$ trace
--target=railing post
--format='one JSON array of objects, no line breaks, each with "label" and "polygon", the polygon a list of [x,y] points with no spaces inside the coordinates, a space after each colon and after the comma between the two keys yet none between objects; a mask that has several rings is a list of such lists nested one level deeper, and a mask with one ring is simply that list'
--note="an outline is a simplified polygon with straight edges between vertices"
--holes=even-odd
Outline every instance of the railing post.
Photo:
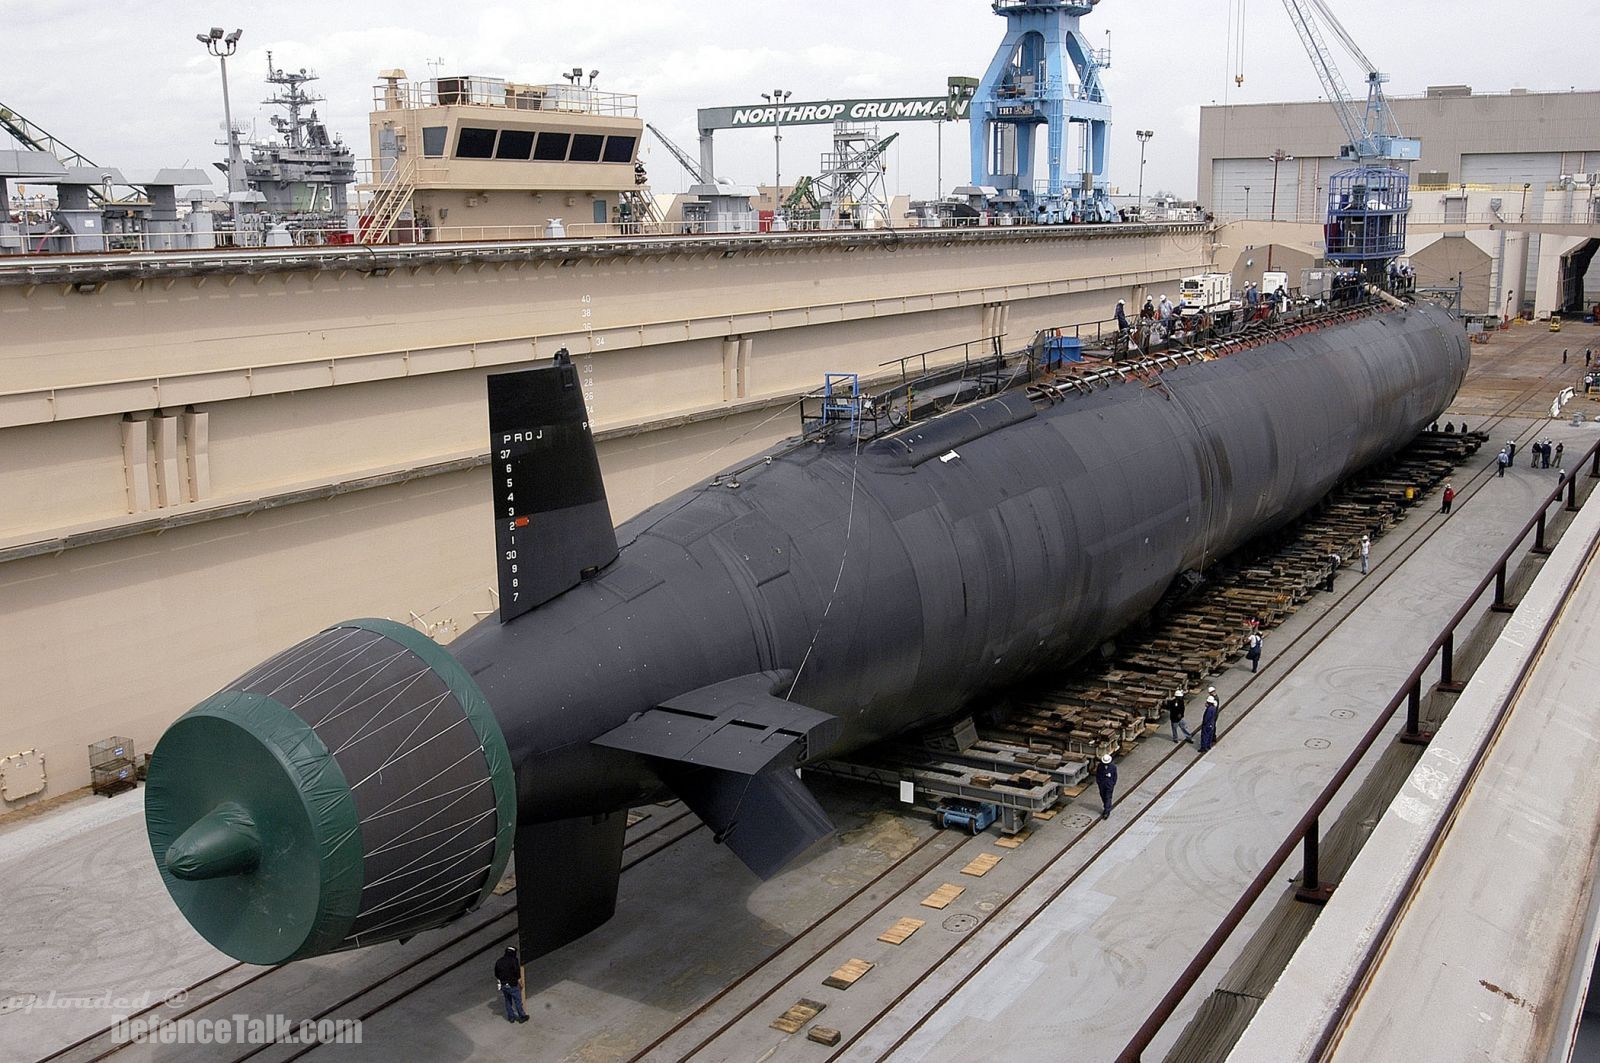
[{"label": "railing post", "polygon": [[1551,552],[1551,548],[1545,544],[1546,518],[1546,509],[1541,509],[1537,516],[1536,522],[1535,543],[1531,550],[1532,554],[1547,555]]},{"label": "railing post", "polygon": [[1307,903],[1319,905],[1325,904],[1331,897],[1334,887],[1330,884],[1323,884],[1320,879],[1319,854],[1320,827],[1318,819],[1314,818],[1303,839],[1303,865],[1301,885],[1295,891],[1295,899]]},{"label": "railing post", "polygon": [[[1566,505],[1567,511],[1577,511],[1578,507],[1576,497],[1576,477],[1571,475],[1565,475],[1565,483],[1567,498]],[[1600,450],[1597,450],[1597,456],[1600,456]]]},{"label": "railing post", "polygon": [[1589,473],[1589,478],[1600,478],[1600,447],[1596,447],[1593,456]]},{"label": "railing post", "polygon": [[1491,611],[1502,613],[1510,613],[1514,611],[1515,605],[1506,601],[1506,562],[1502,561],[1495,571],[1495,598],[1490,607]]},{"label": "railing post", "polygon": [[1441,678],[1436,689],[1446,693],[1458,693],[1464,689],[1465,684],[1455,680],[1453,656],[1454,630],[1445,633],[1441,651]]},{"label": "railing post", "polygon": [[1407,694],[1407,712],[1406,727],[1400,738],[1401,743],[1415,745],[1426,745],[1432,739],[1432,732],[1422,730],[1420,720],[1421,677],[1411,684]]}]

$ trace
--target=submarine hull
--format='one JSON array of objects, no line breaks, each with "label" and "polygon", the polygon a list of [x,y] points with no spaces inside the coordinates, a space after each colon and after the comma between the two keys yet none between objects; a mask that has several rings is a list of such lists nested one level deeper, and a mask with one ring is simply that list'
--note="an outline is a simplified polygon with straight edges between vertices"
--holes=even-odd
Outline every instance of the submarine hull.
[{"label": "submarine hull", "polygon": [[[583,467],[540,447],[592,445],[570,365],[524,371],[549,400],[519,406],[518,423],[565,418],[566,429],[494,432],[502,617],[475,625],[439,657],[377,622],[355,622],[367,666],[385,657],[373,634],[395,641],[389,681],[429,669],[443,716],[410,693],[348,733],[349,703],[371,705],[377,681],[340,657],[338,627],[285,652],[299,668],[260,668],[173,725],[151,761],[152,794],[180,791],[187,776],[203,774],[201,718],[269,708],[269,724],[298,741],[296,757],[256,738],[296,771],[334,806],[340,783],[357,791],[351,815],[310,817],[295,837],[323,850],[327,901],[300,889],[298,924],[318,928],[277,959],[357,945],[469,910],[501,874],[514,821],[519,895],[538,900],[521,921],[524,960],[573,940],[612,914],[626,807],[670,793],[682,797],[755,872],[772,875],[830,830],[823,813],[789,769],[951,716],[982,694],[1082,656],[1150,609],[1177,577],[1302,514],[1343,478],[1399,449],[1444,410],[1465,377],[1469,352],[1458,321],[1438,309],[1380,310],[1106,386],[1068,392],[1014,389],[868,442],[837,435],[784,448],[765,463],[677,494],[612,531],[595,482],[538,491],[538,512],[524,513],[528,469]],[[174,895],[202,932],[236,916],[247,894],[251,943],[272,939],[272,891],[290,892],[286,858],[255,842],[214,770],[203,795],[150,811],[152,849]],[[416,864],[392,860],[396,814],[429,838],[455,830],[449,880],[394,887]],[[381,802],[358,791],[402,762],[420,780],[448,749],[452,786],[412,812],[399,788]],[[353,897],[350,852],[380,843],[390,862],[375,891],[381,910]],[[506,604],[534,570],[547,591],[508,620]],[[481,742],[481,760],[453,739],[414,745],[435,730]],[[295,674],[281,691],[259,677]]]}]

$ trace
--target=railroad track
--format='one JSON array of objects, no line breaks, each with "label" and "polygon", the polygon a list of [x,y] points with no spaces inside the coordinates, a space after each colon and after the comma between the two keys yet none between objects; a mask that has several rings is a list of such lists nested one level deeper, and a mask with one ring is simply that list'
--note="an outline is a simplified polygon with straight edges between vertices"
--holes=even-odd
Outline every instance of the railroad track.
[{"label": "railroad track", "polygon": [[[660,1057],[688,1060],[706,1049],[890,905],[908,899],[922,879],[947,866],[957,868],[991,840],[943,833],[930,835],[696,1007],[632,1057],[630,1063],[647,1059],[703,1019],[717,1025],[684,1052]],[[337,1016],[368,1021],[450,972],[501,947],[515,933],[515,907],[480,919],[435,947],[306,1017],[314,1022],[358,1006],[358,1014]],[[1125,781],[1116,808],[1133,801],[1139,806],[1098,848],[993,948],[989,948],[933,1006],[925,1010],[878,1059],[885,1059],[1091,866],[1094,858],[1130,828],[1193,766],[1194,758],[1152,793],[1146,784],[1186,748],[1176,745],[1134,780]],[[1070,834],[1021,885],[1011,891],[881,1009],[840,1044],[827,1059],[838,1059],[953,959],[957,953],[1093,833],[1093,823]],[[1322,622],[1343,610],[1345,615],[1390,577],[1398,566],[1389,562],[1380,578],[1355,584],[1334,598],[1317,622],[1274,651],[1274,663],[1301,659],[1322,643],[1339,625]],[[185,1007],[160,1016],[164,1021],[192,1018],[283,970],[271,967],[232,983],[230,978],[248,965],[236,963],[184,989]],[[625,851],[654,838],[657,842],[624,861],[625,873],[700,831],[702,825],[685,809],[628,839]],[[114,1027],[103,1028],[43,1058],[46,1063],[99,1063],[131,1046],[113,1040]],[[1278,667],[1247,682],[1243,691],[1230,702],[1223,735],[1258,706],[1289,671]],[[1491,433],[1508,419],[1508,414],[1567,371],[1558,365],[1473,427]],[[1403,532],[1391,561],[1415,553],[1443,524],[1432,514]],[[237,1063],[276,1048],[290,1050],[279,1059],[297,1060],[321,1046],[272,1042],[248,1047],[230,1058]],[[1458,489],[1458,507],[1467,503],[1493,476],[1491,468],[1474,474]],[[741,1001],[731,1017],[711,1019],[712,1012],[732,997]],[[166,1007],[159,1003],[130,1017],[143,1018]],[[1536,424],[1520,435],[1536,434]]]},{"label": "railroad track", "polygon": [[[313,1020],[323,1018],[395,979],[438,961],[447,965],[430,976],[438,976],[500,944],[515,930],[516,908],[512,908],[472,920],[472,924],[436,946],[392,970],[386,969],[378,980],[322,1010]],[[202,1013],[283,971],[283,966],[268,967],[247,975],[241,973],[254,965],[237,962],[178,991],[183,1003],[175,1009],[163,1001],[128,1015],[129,1020],[158,1018],[163,1022],[206,1017]],[[624,853],[656,838],[656,842],[623,861],[624,873],[702,829],[702,824],[684,807],[677,805],[669,816],[632,834],[624,843]],[[132,1046],[116,1039],[116,1024],[97,1030],[41,1058],[40,1063],[100,1063]],[[447,953],[498,927],[500,931],[489,945],[473,947],[464,959],[446,958]],[[251,1047],[233,1059],[248,1059],[278,1042]]]}]

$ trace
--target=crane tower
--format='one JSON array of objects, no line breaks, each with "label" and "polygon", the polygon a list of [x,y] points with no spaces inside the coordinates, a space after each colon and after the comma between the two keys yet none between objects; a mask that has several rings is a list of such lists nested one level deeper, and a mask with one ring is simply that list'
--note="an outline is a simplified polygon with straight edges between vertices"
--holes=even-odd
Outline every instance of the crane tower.
[{"label": "crane tower", "polygon": [[[1117,218],[1106,190],[1110,112],[1099,72],[1109,65],[1109,51],[1093,49],[1079,27],[1080,18],[1093,10],[1100,0],[993,0],[992,9],[1008,21],[1004,40],[980,82],[970,112],[972,186],[957,193],[983,198],[990,209],[1010,213],[1031,221],[1111,221]],[[1046,178],[1035,179],[1036,137],[1040,125],[1046,127]]]},{"label": "crane tower", "polygon": [[[1409,174],[1403,169],[1388,163],[1417,161],[1421,154],[1420,141],[1402,136],[1381,87],[1388,79],[1364,53],[1327,4],[1327,0],[1284,0],[1284,4],[1349,141],[1340,148],[1340,158],[1356,164],[1329,176],[1326,229],[1326,258],[1380,280],[1385,266],[1404,253],[1409,205]],[[1366,74],[1367,100],[1363,109],[1344,80],[1325,40],[1330,33]]]}]

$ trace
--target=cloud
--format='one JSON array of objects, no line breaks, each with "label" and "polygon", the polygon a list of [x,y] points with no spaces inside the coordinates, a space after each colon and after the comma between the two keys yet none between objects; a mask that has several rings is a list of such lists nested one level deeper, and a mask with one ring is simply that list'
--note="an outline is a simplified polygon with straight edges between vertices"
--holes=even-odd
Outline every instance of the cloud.
[{"label": "cloud", "polygon": [[[931,0],[891,5],[825,0],[800,5],[772,2],[608,0],[604,5],[502,0],[487,7],[441,5],[437,0],[273,0],[271,5],[164,0],[158,12],[114,0],[5,0],[6,104],[101,163],[132,169],[220,160],[221,101],[216,64],[192,38],[219,19],[245,30],[240,53],[229,63],[235,118],[269,134],[263,79],[269,47],[279,65],[318,71],[319,113],[361,156],[369,153],[367,123],[377,71],[400,66],[417,80],[442,70],[537,83],[557,82],[561,71],[577,65],[600,70],[599,87],[638,95],[643,115],[692,152],[698,108],[754,101],[775,85],[792,90],[797,100],[940,94],[950,74],[980,75],[1000,43],[1004,24],[982,0]],[[1194,191],[1199,104],[1316,98],[1323,90],[1283,9],[1269,0],[1112,0],[1082,20],[1090,45],[1112,49],[1106,84],[1114,112],[1111,180],[1130,190],[1138,183],[1137,127],[1157,131],[1147,150],[1145,186]],[[1340,17],[1372,59],[1393,74],[1392,91],[1415,94],[1431,83],[1467,82],[1481,89],[1566,88],[1578,70],[1594,85],[1587,36],[1549,31],[1549,26],[1582,25],[1589,9],[1575,0],[1546,0],[1539,19],[1505,19],[1502,5],[1465,0],[1442,19],[1437,5],[1339,0]],[[891,183],[920,197],[934,192],[936,130],[928,124],[897,124]],[[771,179],[771,131],[718,133],[718,170],[742,181]],[[784,130],[784,172],[813,174],[830,138],[825,127]],[[966,130],[944,128],[945,189],[966,179]],[[1237,8],[1245,10],[1242,88],[1231,80],[1241,61],[1229,32]],[[650,148],[653,173],[676,172],[676,163]],[[1346,61],[1347,79],[1359,86],[1360,74]]]}]

